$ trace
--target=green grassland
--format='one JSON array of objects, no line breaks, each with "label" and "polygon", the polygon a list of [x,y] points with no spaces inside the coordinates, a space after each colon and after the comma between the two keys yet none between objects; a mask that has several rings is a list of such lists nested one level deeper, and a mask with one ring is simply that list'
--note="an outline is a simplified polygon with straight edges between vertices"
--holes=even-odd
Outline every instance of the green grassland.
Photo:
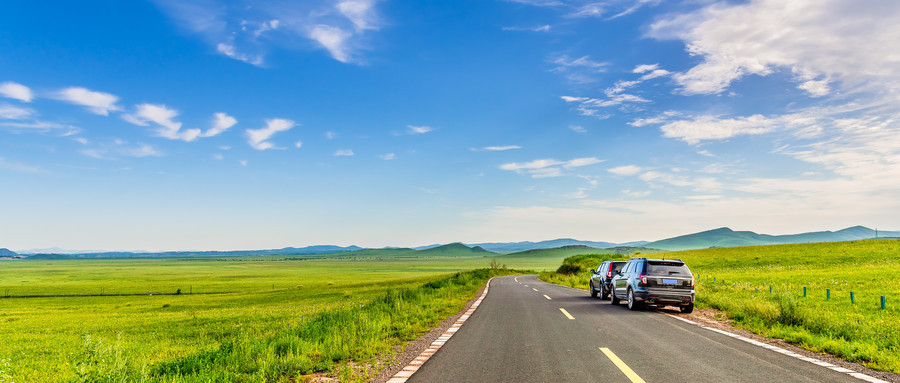
[{"label": "green grassland", "polygon": [[[697,277],[697,307],[721,309],[735,325],[769,337],[780,338],[814,351],[825,352],[880,370],[900,373],[900,289],[900,240],[869,240],[863,241],[705,249],[654,254],[653,257],[678,258],[684,259]],[[547,281],[586,289],[591,269],[608,257],[585,255],[566,259],[556,272],[543,272],[540,277]],[[880,296],[887,298],[887,309],[881,310]],[[850,292],[855,293],[856,303],[850,303]],[[826,288],[831,290],[831,299],[826,299]],[[803,296],[803,286],[807,287],[807,297]]]},{"label": "green grassland", "polygon": [[[0,276],[0,296],[62,295],[36,298],[0,298],[0,382],[115,382],[300,381],[310,373],[323,373],[346,381],[363,380],[376,372],[355,367],[376,364],[463,307],[488,277],[510,271],[498,270],[466,271],[487,268],[491,262],[509,268],[538,270],[554,268],[572,249],[553,249],[523,254],[497,254],[451,245],[427,250],[393,249],[365,250],[320,255],[231,257],[227,258],[92,259],[3,261]],[[144,294],[118,296],[112,294]]]}]

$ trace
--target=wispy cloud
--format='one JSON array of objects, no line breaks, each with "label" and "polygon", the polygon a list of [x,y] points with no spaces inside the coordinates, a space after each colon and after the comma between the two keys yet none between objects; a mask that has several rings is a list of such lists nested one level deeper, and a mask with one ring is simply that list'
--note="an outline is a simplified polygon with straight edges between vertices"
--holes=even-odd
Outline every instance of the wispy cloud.
[{"label": "wispy cloud", "polygon": [[109,143],[104,143],[94,147],[80,150],[79,152],[86,156],[98,159],[107,160],[115,160],[121,157],[133,157],[137,158],[150,157],[156,157],[163,156],[164,153],[150,145],[139,143],[135,146],[129,146],[127,142],[116,139]]},{"label": "wispy cloud", "polygon": [[502,30],[507,31],[520,31],[543,32],[550,32],[552,27],[548,24],[532,27],[513,27],[515,26],[507,27],[502,27]]},{"label": "wispy cloud", "polygon": [[0,84],[0,94],[4,97],[15,99],[25,102],[31,102],[33,98],[33,94],[30,88],[21,84],[13,82],[5,82]]},{"label": "wispy cloud", "polygon": [[298,148],[298,149],[302,147],[303,145],[302,141],[299,141],[295,142],[295,147]]},{"label": "wispy cloud", "polygon": [[201,137],[212,137],[217,135],[225,131],[233,126],[237,123],[236,119],[224,113],[219,112],[214,114],[214,117],[211,128],[201,134]]},{"label": "wispy cloud", "polygon": [[99,115],[108,116],[110,111],[119,111],[122,109],[115,104],[118,100],[117,96],[107,93],[94,91],[81,87],[70,87],[57,92],[53,96],[54,98],[77,105],[85,106],[91,112]]},{"label": "wispy cloud", "polygon": [[569,129],[577,133],[587,133],[587,130],[581,126],[579,125],[571,125],[570,124]]},{"label": "wispy cloud", "polygon": [[508,145],[504,146],[489,146],[481,148],[471,148],[471,151],[504,151],[517,149],[521,149],[521,146],[515,145]]},{"label": "wispy cloud", "polygon": [[427,133],[433,131],[433,128],[428,126],[419,126],[407,125],[408,130],[408,134],[422,134]]},{"label": "wispy cloud", "polygon": [[393,153],[389,153],[387,154],[379,155],[379,159],[380,158],[384,160],[392,160],[396,159],[396,155]]},{"label": "wispy cloud", "polygon": [[33,109],[23,108],[7,104],[0,104],[0,119],[13,120],[20,120],[25,119],[31,117],[34,113]]},{"label": "wispy cloud", "polygon": [[623,166],[620,166],[607,169],[608,172],[618,175],[629,176],[635,175],[644,170],[640,167],[635,165],[627,165]]},{"label": "wispy cloud", "polygon": [[567,170],[599,163],[603,161],[593,157],[586,157],[582,158],[578,158],[567,161],[561,161],[553,159],[540,159],[522,163],[518,163],[514,162],[501,165],[499,169],[513,171],[522,174],[528,174],[535,178],[557,177],[563,175],[562,169],[567,169]]},{"label": "wispy cloud", "polygon": [[17,172],[28,173],[38,173],[42,171],[39,167],[26,164],[21,162],[10,160],[0,157],[0,170],[4,170]]},{"label": "wispy cloud", "polygon": [[148,126],[152,123],[156,124],[155,134],[160,137],[175,140],[182,140],[188,142],[192,141],[201,135],[201,129],[191,129],[181,130],[182,123],[174,120],[179,114],[177,110],[171,109],[164,105],[148,104],[138,104],[134,114],[123,114],[122,118],[130,123],[141,126]]},{"label": "wispy cloud", "polygon": [[555,57],[550,60],[555,66],[550,71],[564,76],[569,82],[580,84],[595,82],[598,78],[596,74],[606,72],[610,64],[607,62],[594,61],[587,55],[576,58],[572,58],[567,55],[561,55]]},{"label": "wispy cloud", "polygon": [[259,129],[247,129],[245,132],[248,138],[248,144],[253,148],[257,150],[265,150],[275,148],[274,144],[268,141],[270,137],[276,133],[288,130],[295,126],[295,122],[287,119],[266,119],[266,127]]},{"label": "wispy cloud", "polygon": [[336,60],[346,63],[362,63],[358,53],[366,47],[363,39],[366,33],[379,30],[382,22],[376,9],[377,0],[315,0],[299,2],[286,0],[277,0],[260,3],[244,0],[233,2],[222,0],[206,0],[198,2],[187,2],[175,0],[155,0],[161,9],[182,27],[200,36],[220,54],[256,66],[266,66],[266,53],[273,49],[289,49],[313,47],[323,48]]},{"label": "wispy cloud", "polygon": [[353,156],[354,154],[353,150],[351,149],[339,149],[341,150],[337,150],[333,155],[334,156]]}]

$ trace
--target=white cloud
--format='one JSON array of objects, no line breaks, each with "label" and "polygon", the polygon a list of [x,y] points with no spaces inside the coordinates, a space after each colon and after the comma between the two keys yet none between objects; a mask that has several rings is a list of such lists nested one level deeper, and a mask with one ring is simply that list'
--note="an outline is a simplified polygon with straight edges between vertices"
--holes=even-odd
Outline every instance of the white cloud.
[{"label": "white cloud", "polygon": [[581,126],[577,125],[570,125],[569,128],[571,130],[578,133],[587,133],[587,130]]},{"label": "white cloud", "polygon": [[428,126],[419,126],[407,125],[409,135],[410,134],[422,134],[430,132],[434,129]]},{"label": "white cloud", "polygon": [[352,34],[338,27],[320,24],[310,30],[309,37],[317,42],[329,52],[334,59],[344,63],[348,63],[352,60],[349,47],[347,45]]},{"label": "white cloud", "polygon": [[6,170],[18,172],[29,173],[38,173],[41,171],[39,167],[28,165],[17,161],[13,161],[0,157],[0,170]]},{"label": "white cloud", "polygon": [[224,158],[225,157],[221,154],[220,154],[216,153],[218,154],[213,154],[213,156],[212,157],[217,160],[223,160]]},{"label": "white cloud", "polygon": [[567,161],[560,161],[553,159],[540,159],[522,163],[518,163],[514,162],[501,165],[499,169],[513,171],[522,174],[528,174],[535,178],[557,177],[563,175],[562,169],[571,169],[595,164],[603,161],[593,157],[586,157],[584,158],[578,158]]},{"label": "white cloud", "polygon": [[379,159],[380,158],[384,160],[392,160],[396,159],[396,155],[393,153],[389,153],[387,154],[379,155]]},{"label": "white cloud", "polygon": [[295,143],[295,147],[297,148],[301,148],[303,145],[302,141],[298,141]]},{"label": "white cloud", "polygon": [[550,32],[552,26],[548,25],[539,25],[541,26],[529,27],[503,27],[502,30],[507,31],[520,31],[543,32]]},{"label": "white cloud", "polygon": [[[690,54],[701,58],[702,62],[685,72],[674,75],[675,81],[681,85],[681,92],[688,95],[722,93],[734,81],[747,75],[765,76],[779,69],[790,69],[801,83],[800,88],[819,98],[829,92],[828,83],[840,85],[845,91],[897,89],[900,84],[900,56],[886,53],[900,51],[900,29],[896,28],[896,21],[900,16],[900,2],[885,0],[862,6],[849,2],[834,0],[756,0],[734,5],[716,3],[695,12],[661,19],[651,26],[649,36],[662,39],[680,39],[684,41]],[[812,83],[814,78],[825,78]]]},{"label": "white cloud", "polygon": [[549,71],[560,74],[565,76],[567,80],[573,83],[583,84],[596,81],[598,73],[606,72],[609,65],[609,62],[600,62],[592,60],[588,55],[573,59],[567,55],[562,55],[554,58],[550,61],[556,66]]},{"label": "white cloud", "polygon": [[85,145],[89,144],[89,140],[83,137],[77,137],[72,139],[83,145]]},{"label": "white cloud", "polygon": [[337,156],[353,156],[354,154],[353,150],[351,149],[341,149],[339,150],[338,150],[332,155]]},{"label": "white cloud", "polygon": [[658,63],[654,64],[644,64],[636,66],[632,71],[632,73],[634,73],[638,74],[656,70],[658,69],[659,65]]},{"label": "white cloud", "polygon": [[600,17],[604,15],[604,10],[601,3],[588,3],[590,4],[585,4],[579,7],[573,12],[567,16],[577,18],[584,17]]},{"label": "white cloud", "polygon": [[515,145],[508,145],[506,146],[489,146],[481,148],[473,148],[470,150],[475,151],[504,151],[517,149],[521,149],[521,146]]},{"label": "white cloud", "polygon": [[25,102],[31,102],[33,98],[33,94],[31,90],[26,86],[13,82],[5,82],[0,84],[0,94],[4,97],[15,99]]},{"label": "white cloud", "polygon": [[382,23],[376,10],[377,0],[328,0],[306,1],[274,0],[258,3],[240,1],[236,3],[223,0],[183,1],[175,0],[154,0],[161,10],[176,21],[179,26],[199,36],[219,54],[257,66],[263,66],[268,52],[274,49],[295,49],[306,50],[311,46],[322,47],[336,60],[347,63],[360,62],[358,51],[366,48],[364,39],[367,33],[378,30]]},{"label": "white cloud", "polygon": [[91,112],[99,115],[108,116],[110,111],[118,111],[122,109],[116,105],[118,97],[112,94],[94,91],[80,87],[70,87],[57,92],[54,96],[54,98],[71,103],[84,106]]},{"label": "white cloud", "polygon": [[222,42],[224,43],[219,43],[216,47],[217,51],[231,58],[256,66],[262,66],[264,63],[263,57],[260,55],[253,55],[237,52],[235,46],[232,44]]},{"label": "white cloud", "polygon": [[241,166],[246,167],[248,163],[246,160],[240,160],[238,161]]},{"label": "white cloud", "polygon": [[164,154],[151,146],[143,144],[139,144],[139,146],[130,148],[122,148],[119,150],[119,154],[130,157],[134,157],[161,156]]},{"label": "white cloud", "polygon": [[324,133],[326,138],[330,140],[334,139],[337,137],[337,133],[333,131],[327,131]]},{"label": "white cloud", "polygon": [[155,132],[156,136],[174,140],[182,140],[188,142],[192,141],[201,135],[201,129],[191,129],[181,130],[182,123],[174,120],[178,115],[178,110],[170,109],[164,105],[148,104],[137,104],[135,114],[126,114],[122,115],[123,119],[133,124],[141,126],[148,126],[151,122],[157,125]]},{"label": "white cloud", "polygon": [[679,120],[666,123],[660,128],[665,137],[676,138],[693,145],[705,140],[721,140],[740,135],[756,135],[771,132],[777,128],[782,122],[777,119],[768,118],[761,115],[754,115],[746,117],[730,118],[724,119],[707,115],[688,120]]},{"label": "white cloud", "polygon": [[627,165],[623,166],[620,166],[607,169],[608,172],[618,175],[629,176],[635,175],[643,170],[642,168],[634,165]]},{"label": "white cloud", "polygon": [[662,69],[656,69],[651,72],[647,73],[640,77],[639,81],[645,81],[656,78],[670,75],[672,72]]},{"label": "white cloud", "polygon": [[265,150],[275,148],[275,146],[267,140],[276,133],[288,130],[295,126],[295,122],[287,119],[265,119],[266,127],[259,129],[247,129],[245,132],[248,138],[248,144],[253,148],[257,150]]},{"label": "white cloud", "polygon": [[11,105],[5,104],[0,104],[0,119],[14,120],[18,120],[25,119],[30,117],[34,114],[33,110],[27,108],[23,108]]},{"label": "white cloud", "polygon": [[376,16],[374,12],[374,0],[346,0],[338,3],[337,8],[341,14],[351,21],[358,31],[362,31],[368,29],[378,29],[377,24]]},{"label": "white cloud", "polygon": [[230,116],[225,113],[215,113],[212,125],[210,129],[202,133],[200,137],[210,137],[215,136],[225,131],[235,125],[237,122],[236,118]]}]

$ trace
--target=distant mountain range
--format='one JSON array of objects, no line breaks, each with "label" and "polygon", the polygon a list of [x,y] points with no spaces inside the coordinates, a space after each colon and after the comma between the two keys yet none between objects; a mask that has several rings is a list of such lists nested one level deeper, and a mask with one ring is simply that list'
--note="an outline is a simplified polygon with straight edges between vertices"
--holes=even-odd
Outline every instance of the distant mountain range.
[{"label": "distant mountain range", "polygon": [[[846,241],[876,238],[876,231],[860,225],[833,232],[829,231],[814,232],[788,235],[774,235],[760,234],[750,231],[734,231],[727,227],[651,242],[645,245],[647,247],[666,250],[684,250],[717,247],[729,247],[801,243]],[[894,237],[900,237],[900,231],[878,231],[877,236],[881,238]]]},{"label": "distant mountain range", "polygon": [[[734,231],[727,227],[650,242],[642,241],[619,243],[584,241],[566,238],[535,242],[506,242],[467,244],[458,243],[429,245],[411,249],[388,247],[383,249],[407,251],[411,254],[430,256],[452,256],[500,253],[516,253],[543,249],[568,248],[622,249],[629,252],[641,247],[648,253],[656,249],[665,250],[683,250],[707,248],[818,242],[835,242],[876,238],[876,231],[860,225],[833,232],[829,231],[814,232],[788,235],[775,235],[759,234],[749,231]],[[356,246],[346,246],[318,245],[298,248],[294,247],[264,250],[141,252],[118,251],[112,252],[67,250],[58,248],[23,250],[16,252],[0,248],[0,257],[24,257],[36,259],[107,258],[209,257],[264,255],[318,255],[376,249],[366,249]],[[877,238],[900,238],[900,231],[878,231]]]}]

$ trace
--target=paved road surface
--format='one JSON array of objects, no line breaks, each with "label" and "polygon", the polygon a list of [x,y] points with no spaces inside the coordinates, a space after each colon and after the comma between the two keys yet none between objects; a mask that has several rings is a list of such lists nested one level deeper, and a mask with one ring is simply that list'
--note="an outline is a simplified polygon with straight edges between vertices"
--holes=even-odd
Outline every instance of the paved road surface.
[{"label": "paved road surface", "polygon": [[787,356],[651,311],[630,312],[624,305],[613,306],[607,301],[592,298],[585,292],[539,281],[535,276],[508,276],[494,279],[483,303],[459,331],[410,378],[409,382],[634,382],[600,348],[605,348],[639,379],[649,382],[673,383],[685,382],[863,382],[854,377]]}]

